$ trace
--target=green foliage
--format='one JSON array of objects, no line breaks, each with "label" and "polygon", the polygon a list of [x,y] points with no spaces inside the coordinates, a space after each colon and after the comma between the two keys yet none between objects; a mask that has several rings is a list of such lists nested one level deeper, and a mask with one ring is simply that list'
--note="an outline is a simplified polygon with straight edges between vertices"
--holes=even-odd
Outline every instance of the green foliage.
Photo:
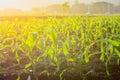
[{"label": "green foliage", "polygon": [[[25,69],[31,68],[32,66],[32,70],[36,80],[38,80],[37,76],[40,72],[36,72],[36,67],[38,63],[42,63],[44,64],[46,69],[45,71],[48,75],[49,71],[47,71],[50,66],[54,66],[56,68],[54,72],[56,74],[60,69],[60,68],[64,61],[65,63],[66,61],[67,65],[74,64],[78,63],[80,66],[80,72],[81,76],[85,77],[86,75],[82,72],[83,66],[84,63],[88,64],[90,61],[92,56],[97,55],[95,54],[100,54],[100,60],[103,62],[108,61],[106,64],[106,69],[107,74],[109,74],[107,64],[108,63],[112,56],[112,57],[117,56],[118,58],[118,62],[119,64],[120,54],[120,27],[119,20],[118,16],[107,16],[87,17],[83,17],[83,18],[73,16],[75,17],[67,17],[59,19],[56,18],[38,19],[35,18],[29,19],[25,22],[16,20],[15,22],[13,21],[2,21],[0,24],[0,60],[5,57],[1,54],[5,51],[10,51],[16,57],[16,61],[20,64],[21,64],[21,55],[23,55],[29,59],[29,63],[25,64]],[[62,80],[62,76],[64,72],[68,69],[66,69],[62,71],[60,75],[60,79]]]}]

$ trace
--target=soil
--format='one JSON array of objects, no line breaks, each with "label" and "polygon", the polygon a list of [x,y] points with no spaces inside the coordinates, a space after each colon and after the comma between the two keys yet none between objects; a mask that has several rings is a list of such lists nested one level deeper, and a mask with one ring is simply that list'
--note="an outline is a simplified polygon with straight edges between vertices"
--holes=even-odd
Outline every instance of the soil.
[{"label": "soil", "polygon": [[[60,70],[55,74],[53,74],[56,69],[56,67],[54,66],[50,66],[46,69],[51,73],[48,75],[45,73],[38,73],[44,71],[46,66],[42,63],[37,63],[36,66],[37,66],[36,69],[38,76],[39,79],[37,80],[60,80],[60,72],[66,69],[70,69],[64,72],[62,76],[62,80],[83,80],[83,76],[85,76],[86,80],[120,80],[120,65],[117,64],[117,59],[118,59],[117,57],[113,57],[109,62],[108,65],[109,75],[106,74],[106,70],[105,63],[100,61],[98,55],[94,56],[90,58],[90,62],[86,64],[83,64],[83,68],[82,69],[84,73],[90,72],[90,73],[86,75],[82,75],[82,76],[81,78],[80,67],[78,64],[79,63],[70,64],[72,63],[68,64],[65,62],[64,61],[60,67]],[[35,80],[30,67],[28,70],[24,70],[25,64],[29,62],[29,61],[26,57],[22,57],[21,62],[21,64],[19,64],[15,61],[15,57],[11,56],[12,57],[11,59],[9,55],[9,57],[4,58],[6,59],[1,60],[0,65],[1,65],[0,72],[1,70],[0,76],[0,80],[16,80],[19,74],[21,79],[22,80],[27,80],[28,76],[32,77],[31,78],[31,80]],[[47,67],[49,65],[48,63]]]}]

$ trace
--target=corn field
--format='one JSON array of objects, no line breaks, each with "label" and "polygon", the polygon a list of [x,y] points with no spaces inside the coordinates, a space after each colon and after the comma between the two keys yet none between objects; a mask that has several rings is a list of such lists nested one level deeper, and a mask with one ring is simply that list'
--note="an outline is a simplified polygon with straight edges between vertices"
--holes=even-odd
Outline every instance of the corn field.
[{"label": "corn field", "polygon": [[[84,69],[84,65],[89,65],[93,59],[97,54],[99,61],[105,65],[105,75],[109,77],[112,74],[108,65],[115,56],[116,60],[116,65],[120,65],[120,15],[115,15],[117,16],[94,16],[90,17],[86,16],[82,17],[79,16],[58,18],[53,17],[49,17],[45,19],[35,18],[30,18],[26,20],[20,20],[16,19],[12,21],[7,20],[1,21],[0,22],[0,75],[3,74],[9,74],[13,75],[16,74],[15,80],[32,80],[31,73],[33,76],[33,80],[42,80],[38,78],[40,75],[45,74],[49,77],[51,75],[58,75],[58,79],[61,80],[67,80],[63,77],[66,72],[74,71],[78,71],[79,77],[82,80],[88,80],[86,75],[95,74],[95,72],[93,68],[91,68],[87,71],[85,73]],[[21,79],[21,74],[23,74],[24,73],[30,73],[26,79]],[[120,70],[119,73],[120,75]]]}]

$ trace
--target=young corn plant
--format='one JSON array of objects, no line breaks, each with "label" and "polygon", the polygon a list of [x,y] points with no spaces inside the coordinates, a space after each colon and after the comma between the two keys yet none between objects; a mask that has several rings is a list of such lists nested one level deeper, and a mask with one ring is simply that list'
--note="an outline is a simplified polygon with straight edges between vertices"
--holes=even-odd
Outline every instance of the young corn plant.
[{"label": "young corn plant", "polygon": [[28,35],[27,39],[23,39],[23,45],[25,46],[26,50],[27,53],[26,53],[30,61],[30,63],[28,64],[26,64],[25,68],[30,67],[28,66],[32,66],[33,73],[35,80],[38,80],[36,68],[36,64],[33,53],[32,54],[33,49],[36,44],[36,38],[33,33],[28,33]]}]

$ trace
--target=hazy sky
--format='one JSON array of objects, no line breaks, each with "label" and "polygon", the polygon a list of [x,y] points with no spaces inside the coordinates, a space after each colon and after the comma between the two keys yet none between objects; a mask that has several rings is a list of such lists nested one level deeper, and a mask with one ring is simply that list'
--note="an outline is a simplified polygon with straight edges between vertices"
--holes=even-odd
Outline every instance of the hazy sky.
[{"label": "hazy sky", "polygon": [[[71,5],[74,1],[75,0],[2,0],[0,3],[0,9],[7,8],[18,8],[19,9],[28,10],[34,7],[38,7],[45,6],[53,4],[57,4],[61,3],[59,4],[66,2],[66,1],[70,2]],[[105,1],[110,2],[116,4],[120,3],[120,0],[78,0],[83,3],[88,3],[98,1]]]}]

